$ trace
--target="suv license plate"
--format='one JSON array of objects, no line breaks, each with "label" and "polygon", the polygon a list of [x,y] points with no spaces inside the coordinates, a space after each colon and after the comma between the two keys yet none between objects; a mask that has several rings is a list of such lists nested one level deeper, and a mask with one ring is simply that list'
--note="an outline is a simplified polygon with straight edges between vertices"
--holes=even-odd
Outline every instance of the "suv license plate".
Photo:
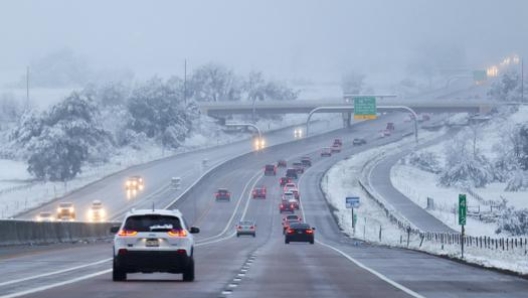
[{"label": "suv license plate", "polygon": [[146,247],[159,247],[159,243],[158,239],[147,239],[146,242]]}]

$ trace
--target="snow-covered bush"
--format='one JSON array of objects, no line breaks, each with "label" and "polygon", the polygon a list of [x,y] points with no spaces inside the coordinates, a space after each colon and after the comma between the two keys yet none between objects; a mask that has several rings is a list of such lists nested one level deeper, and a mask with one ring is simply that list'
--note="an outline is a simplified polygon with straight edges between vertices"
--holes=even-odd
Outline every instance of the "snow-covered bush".
[{"label": "snow-covered bush", "polygon": [[528,173],[527,171],[523,171],[519,169],[513,172],[507,182],[507,187],[506,185],[505,191],[515,192],[520,191],[524,191],[528,189]]},{"label": "snow-covered bush", "polygon": [[521,209],[517,210],[512,207],[509,207],[502,209],[499,219],[497,223],[497,228],[496,233],[500,233],[505,232],[509,233],[513,236],[524,236],[528,234],[528,209]]},{"label": "snow-covered bush", "polygon": [[422,151],[418,153],[412,153],[409,157],[408,163],[424,171],[437,174],[441,172],[441,167],[439,162],[438,157],[435,153],[427,151]]},{"label": "snow-covered bush", "polygon": [[494,178],[492,165],[484,155],[480,154],[474,143],[476,142],[472,142],[472,148],[471,152],[468,148],[469,137],[465,134],[461,134],[455,138],[452,142],[447,143],[445,148],[446,152],[446,167],[440,177],[440,185],[448,187],[452,186],[471,187],[483,187],[488,183],[492,182]]}]

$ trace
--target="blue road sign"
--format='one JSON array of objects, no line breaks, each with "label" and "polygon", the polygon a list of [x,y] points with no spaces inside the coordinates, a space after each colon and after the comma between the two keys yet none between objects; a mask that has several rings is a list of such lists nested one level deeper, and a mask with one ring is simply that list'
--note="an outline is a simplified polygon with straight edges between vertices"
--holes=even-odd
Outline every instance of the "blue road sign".
[{"label": "blue road sign", "polygon": [[358,208],[360,203],[359,198],[360,197],[346,197],[346,208]]}]

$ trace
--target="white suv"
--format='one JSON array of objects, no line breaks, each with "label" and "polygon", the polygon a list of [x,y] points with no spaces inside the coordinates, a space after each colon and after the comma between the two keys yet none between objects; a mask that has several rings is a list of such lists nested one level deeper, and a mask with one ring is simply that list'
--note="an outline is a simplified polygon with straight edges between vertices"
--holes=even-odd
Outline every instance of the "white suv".
[{"label": "white suv", "polygon": [[113,281],[125,281],[128,273],[143,273],[164,272],[177,274],[182,273],[184,281],[194,281],[194,261],[193,257],[194,239],[192,234],[199,233],[199,228],[188,226],[179,210],[169,210],[150,209],[146,210],[135,210],[128,213],[120,227],[112,227],[111,232],[116,233],[113,246]]}]

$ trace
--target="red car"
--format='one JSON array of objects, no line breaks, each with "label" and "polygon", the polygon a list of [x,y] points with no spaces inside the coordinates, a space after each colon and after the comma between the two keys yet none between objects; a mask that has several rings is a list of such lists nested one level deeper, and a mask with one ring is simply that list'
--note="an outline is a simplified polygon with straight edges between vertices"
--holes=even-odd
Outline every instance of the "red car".
[{"label": "red car", "polygon": [[287,167],[287,161],[283,159],[279,160],[278,159],[277,166],[278,167]]},{"label": "red car", "polygon": [[266,199],[266,194],[267,190],[266,187],[262,186],[263,187],[257,187],[253,189],[252,194],[253,199],[260,198]]},{"label": "red car", "polygon": [[284,186],[288,183],[294,182],[293,181],[293,179],[289,177],[281,177],[279,181],[280,185],[280,186]]},{"label": "red car", "polygon": [[337,153],[341,152],[341,145],[335,144],[331,147],[331,153]]},{"label": "red car", "polygon": [[280,213],[288,212],[293,214],[294,212],[295,214],[295,206],[288,201],[283,199],[279,205],[279,209]]},{"label": "red car", "polygon": [[227,189],[221,188],[215,193],[215,197],[217,201],[225,200],[226,201],[230,201],[231,194]]}]

